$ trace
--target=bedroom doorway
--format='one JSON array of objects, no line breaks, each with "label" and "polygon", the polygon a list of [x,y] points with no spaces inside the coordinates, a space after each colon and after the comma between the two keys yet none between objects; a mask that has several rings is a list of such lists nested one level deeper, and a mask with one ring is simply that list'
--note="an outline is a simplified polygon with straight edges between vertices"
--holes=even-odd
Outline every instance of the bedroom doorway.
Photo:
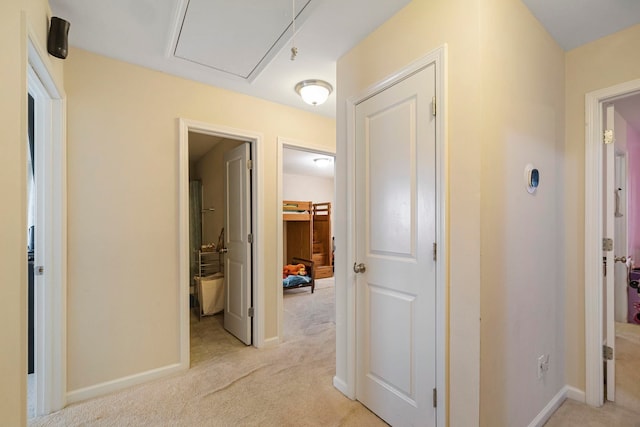
[{"label": "bedroom doorway", "polygon": [[[615,401],[616,405],[633,410],[640,407],[640,388],[637,384],[639,378],[637,373],[640,366],[637,357],[640,352],[640,295],[639,291],[640,275],[640,200],[637,195],[640,188],[640,92],[605,104],[605,121],[607,130],[613,130],[614,142],[605,146],[607,180],[611,179],[611,183],[605,182],[607,205],[604,215],[613,226],[613,231],[607,229],[606,235],[613,235],[613,251],[608,253],[605,281],[608,294],[603,308],[606,314],[605,342],[612,348],[613,357],[607,363],[604,381],[605,400]],[[612,175],[608,174],[610,167]]]},{"label": "bedroom doorway", "polygon": [[[640,240],[637,234],[639,222],[636,196],[640,181],[638,174],[640,159],[640,80],[635,80],[586,94],[585,108],[587,118],[585,172],[585,216],[585,264],[586,402],[592,406],[601,406],[606,400],[615,401],[616,405],[636,408],[640,402],[640,390],[637,386],[637,355],[640,351],[640,321],[637,316],[640,309],[640,295],[637,290],[639,279]],[[604,245],[604,238],[612,238],[611,251]],[[588,261],[603,259],[602,264]],[[605,139],[610,132],[612,139]]]},{"label": "bedroom doorway", "polygon": [[182,349],[183,366],[187,367],[196,365],[238,347],[259,346],[262,316],[252,316],[251,309],[258,312],[260,291],[255,243],[261,234],[257,223],[258,175],[256,168],[258,156],[259,136],[208,125],[181,120],[181,177],[180,181],[181,275],[183,279],[180,292]]},{"label": "bedroom doorway", "polygon": [[[283,267],[282,276],[277,278],[284,283],[278,290],[278,334],[281,342],[302,337],[310,331],[318,331],[335,322],[334,290],[334,266],[333,211],[335,204],[335,152],[325,148],[279,138],[278,157],[278,203],[280,214],[277,233],[278,237],[278,254],[279,264]],[[309,308],[304,311],[305,319],[297,319],[294,325],[287,321],[287,314],[301,311],[296,309],[300,304]],[[305,265],[304,273],[294,270]]]}]

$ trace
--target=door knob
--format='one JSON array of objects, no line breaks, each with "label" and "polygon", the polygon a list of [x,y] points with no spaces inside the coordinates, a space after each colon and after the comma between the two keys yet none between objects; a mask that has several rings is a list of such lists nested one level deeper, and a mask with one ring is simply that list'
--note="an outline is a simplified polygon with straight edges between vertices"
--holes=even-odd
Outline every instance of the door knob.
[{"label": "door knob", "polygon": [[219,251],[219,253],[227,253],[228,251],[228,249],[226,248],[220,248]]},{"label": "door knob", "polygon": [[364,263],[354,263],[353,268],[354,272],[357,273],[363,273],[366,271],[366,267]]},{"label": "door knob", "polygon": [[627,259],[626,255],[621,257],[614,257],[614,262],[619,262],[626,263]]}]

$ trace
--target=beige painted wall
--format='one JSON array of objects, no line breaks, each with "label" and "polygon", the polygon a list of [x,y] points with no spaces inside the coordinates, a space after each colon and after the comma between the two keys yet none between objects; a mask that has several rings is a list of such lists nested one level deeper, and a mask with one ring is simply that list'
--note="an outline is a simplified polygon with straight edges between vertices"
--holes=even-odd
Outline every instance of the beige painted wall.
[{"label": "beige painted wall", "polygon": [[26,425],[27,296],[26,231],[26,195],[27,105],[26,101],[27,85],[26,73],[27,57],[27,36],[29,29],[34,36],[34,40],[45,54],[44,60],[57,82],[62,83],[62,61],[46,56],[46,37],[50,12],[47,1],[43,0],[17,1],[0,2],[0,16],[4,17],[0,30],[0,67],[2,71],[0,79],[0,128],[2,132],[0,143],[0,196],[3,202],[2,217],[0,224],[0,257],[2,264],[0,271],[0,340],[0,379],[0,412],[3,425],[19,426]]},{"label": "beige painted wall", "polygon": [[[527,426],[564,386],[564,304],[561,205],[565,193],[563,180],[564,102],[564,52],[519,0],[485,0],[481,9],[482,71],[481,76],[484,105],[478,112],[482,118],[482,208],[481,322],[480,426]],[[541,183],[535,194],[529,194],[525,188],[524,171],[528,163],[540,170]],[[537,357],[549,354],[549,370],[542,381],[537,378]]]},{"label": "beige painted wall", "polygon": [[566,273],[566,325],[565,330],[566,356],[566,383],[581,390],[585,390],[585,336],[584,321],[585,317],[584,292],[584,189],[585,136],[584,127],[586,93],[640,78],[640,51],[637,44],[640,39],[640,24],[580,47],[566,53],[566,99],[565,178],[567,191],[563,206],[564,212],[564,223],[566,240],[564,246]]},{"label": "beige painted wall", "polygon": [[307,141],[333,149],[336,123],[332,119],[160,73],[73,48],[65,65],[65,81],[68,97],[68,199],[69,225],[68,246],[68,389],[72,391],[179,362],[178,249],[178,117],[262,133],[264,147],[265,211],[258,213],[264,221],[266,235],[259,249],[265,253],[266,339],[276,336],[277,279],[275,222],[278,209],[276,202],[276,144],[278,136]]},{"label": "beige painted wall", "polygon": [[[449,301],[449,425],[527,425],[564,385],[562,254],[558,248],[562,245],[559,202],[563,196],[562,154],[564,130],[564,53],[519,0],[479,0],[473,1],[414,1],[342,58],[338,64],[338,155],[345,152],[346,130],[344,100],[444,43],[448,45],[448,92],[447,125],[449,261],[448,279]],[[524,168],[530,161],[542,170],[543,186],[535,196],[530,196],[524,188]],[[544,382],[536,380],[536,356],[550,353],[551,367]],[[344,235],[344,211],[339,211],[336,236]],[[345,168],[338,172],[338,190],[345,184]],[[338,377],[343,374],[346,362],[338,358]],[[345,308],[338,305],[338,320]]]},{"label": "beige painted wall", "polygon": [[[364,89],[444,44],[448,45],[447,151],[448,175],[448,247],[450,263],[448,273],[449,315],[449,421],[451,426],[469,426],[478,424],[479,403],[480,345],[480,188],[481,174],[480,113],[485,105],[480,98],[480,80],[475,72],[480,67],[479,42],[479,0],[417,0],[412,2],[339,60],[337,68],[338,94],[337,125],[338,159],[345,158],[347,136],[345,99],[362,93]],[[345,213],[346,200],[345,187],[347,176],[344,162],[337,162],[336,229],[336,244],[338,251],[346,244]],[[343,302],[346,284],[342,283],[347,266],[344,259],[337,258],[336,263],[336,319],[339,326],[346,318],[346,308]],[[336,378],[346,382],[347,355],[338,353]],[[346,348],[347,336],[338,329],[337,341]]]}]

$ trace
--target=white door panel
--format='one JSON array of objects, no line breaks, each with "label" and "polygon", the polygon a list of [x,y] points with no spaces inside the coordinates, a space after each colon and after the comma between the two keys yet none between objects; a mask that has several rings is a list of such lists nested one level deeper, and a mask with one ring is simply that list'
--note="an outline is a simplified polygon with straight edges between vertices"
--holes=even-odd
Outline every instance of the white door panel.
[{"label": "white door panel", "polygon": [[252,335],[251,331],[252,323],[248,313],[251,301],[251,246],[249,242],[249,235],[251,231],[250,213],[251,209],[250,172],[248,168],[249,152],[249,144],[245,143],[225,153],[225,195],[226,201],[225,224],[225,246],[227,250],[225,258],[225,295],[224,328],[247,345],[251,344]]},{"label": "white door panel", "polygon": [[435,263],[432,250],[436,238],[435,147],[435,118],[431,113],[432,98],[435,94],[435,67],[431,65],[356,106],[356,218],[361,219],[356,225],[356,262],[365,264],[366,272],[357,275],[357,368],[356,397],[383,419],[393,425],[436,425],[435,410],[432,404],[432,393],[436,383]]},{"label": "white door panel", "polygon": [[[606,362],[607,377],[606,400],[615,401],[615,322],[614,318],[615,312],[615,294],[614,290],[615,282],[615,271],[614,252],[610,251],[604,252],[606,259],[606,274],[604,282],[605,286],[605,305],[604,309],[605,317],[604,329],[605,344],[613,349],[614,357]],[[615,186],[615,175],[614,170],[615,160],[614,143],[604,145],[605,193],[605,212],[603,216],[605,222],[604,227],[605,233],[604,237],[613,238],[614,234]],[[606,107],[605,122],[605,128],[614,131],[614,107],[611,105]]]},{"label": "white door panel", "polygon": [[[614,242],[614,255],[620,257],[624,256],[628,258],[631,254],[628,249],[627,236],[627,222],[628,218],[627,209],[627,158],[625,153],[620,154],[616,153],[615,158],[615,186],[616,196],[614,201],[615,205],[614,224],[615,231]],[[628,275],[627,264],[622,262],[617,262],[615,265],[614,278],[615,300],[614,304],[615,308],[615,322],[627,323],[628,307]]]}]

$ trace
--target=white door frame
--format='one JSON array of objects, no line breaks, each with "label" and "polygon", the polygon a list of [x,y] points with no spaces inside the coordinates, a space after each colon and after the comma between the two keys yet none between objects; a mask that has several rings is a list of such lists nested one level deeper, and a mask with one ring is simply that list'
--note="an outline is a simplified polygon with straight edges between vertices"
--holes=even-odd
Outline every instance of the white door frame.
[{"label": "white door frame", "polygon": [[[346,235],[341,242],[345,247],[345,258],[348,262],[340,264],[347,266],[355,261],[356,224],[355,209],[355,119],[356,106],[360,103],[431,64],[435,65],[437,102],[436,131],[436,234],[438,253],[436,264],[436,384],[438,391],[437,426],[447,426],[447,421],[448,391],[446,387],[446,373],[448,365],[446,355],[448,316],[447,283],[448,279],[447,264],[448,257],[446,211],[447,172],[446,167],[446,79],[446,46],[442,46],[424,56],[365,90],[360,94],[347,100],[347,126],[346,159],[342,159],[347,165],[345,180],[346,188]],[[344,330],[337,330],[336,355],[338,364],[344,360],[346,365],[346,381],[334,376],[334,386],[352,399],[357,397],[356,390],[356,275],[350,268],[343,268],[336,271],[340,282],[345,285],[346,303],[346,318],[342,321],[336,316],[336,326]],[[345,341],[340,340],[341,336],[347,337]]]},{"label": "white door frame", "polygon": [[35,415],[44,415],[62,409],[66,403],[66,285],[67,263],[66,168],[66,97],[62,88],[55,80],[50,70],[49,57],[38,44],[36,35],[28,28],[28,42],[27,87],[35,102],[35,124],[34,146],[36,153],[35,173],[36,201],[36,231],[36,266],[43,266],[42,278],[38,281],[42,286],[35,286],[34,323],[35,366],[36,382]]},{"label": "white door frame", "polygon": [[587,93],[585,99],[585,248],[584,269],[585,291],[585,360],[586,370],[585,395],[586,403],[592,406],[601,406],[604,401],[603,366],[602,361],[603,317],[603,272],[602,261],[603,216],[602,211],[604,192],[602,181],[603,175],[602,161],[603,109],[604,104],[640,91],[640,79]]},{"label": "white door frame", "polygon": [[[283,252],[284,248],[283,235],[283,213],[282,209],[283,195],[283,152],[285,148],[296,149],[331,156],[335,158],[336,154],[335,148],[332,150],[325,146],[321,146],[310,143],[282,137],[277,137],[277,232],[277,266],[284,266]],[[275,339],[278,343],[283,341],[283,287],[278,285],[277,300],[277,334]],[[281,271],[277,269],[276,283],[280,283],[282,279]],[[334,185],[334,193],[335,191],[335,183]]]},{"label": "white door frame", "polygon": [[265,243],[263,218],[264,206],[264,176],[263,135],[255,132],[181,118],[178,121],[179,135],[178,139],[179,159],[178,175],[179,229],[179,281],[180,343],[180,367],[187,370],[190,365],[190,326],[189,288],[190,278],[189,245],[189,155],[188,132],[193,132],[242,141],[250,143],[253,163],[252,184],[252,225],[254,238],[252,247],[253,267],[253,289],[252,296],[254,304],[253,347],[264,347],[265,310],[264,249]]}]

